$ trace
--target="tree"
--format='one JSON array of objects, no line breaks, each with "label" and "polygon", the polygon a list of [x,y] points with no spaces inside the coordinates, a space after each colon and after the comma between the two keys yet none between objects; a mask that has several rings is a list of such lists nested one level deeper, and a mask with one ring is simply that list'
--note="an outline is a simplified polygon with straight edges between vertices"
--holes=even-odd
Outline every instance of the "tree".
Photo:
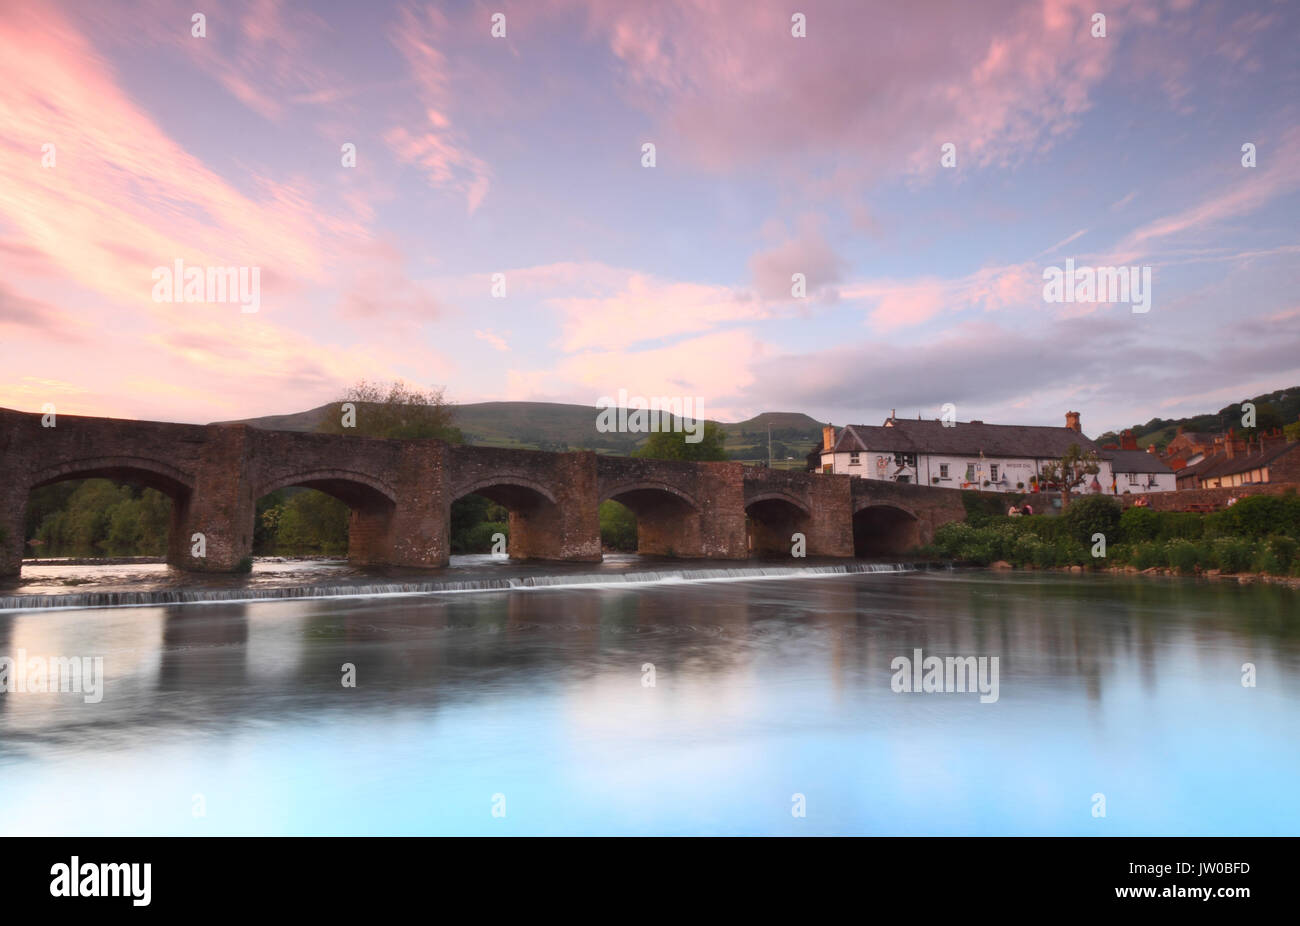
[{"label": "tree", "polygon": [[726,433],[714,422],[704,422],[700,441],[692,443],[687,442],[685,432],[663,431],[653,432],[645,444],[634,455],[642,458],[695,461],[722,461],[728,459],[725,447]]},{"label": "tree", "polygon": [[1098,458],[1095,452],[1091,451],[1084,452],[1078,444],[1071,444],[1064,455],[1058,460],[1053,460],[1043,465],[1041,472],[1041,481],[1059,484],[1062,489],[1062,512],[1068,507],[1070,490],[1082,484],[1088,476],[1097,474],[1100,468]]},{"label": "tree", "polygon": [[638,545],[638,534],[636,517],[630,509],[616,501],[608,500],[600,504],[598,511],[602,546],[606,548],[622,552],[636,552]]},{"label": "tree", "polygon": [[276,551],[283,553],[321,553],[332,556],[346,552],[348,546],[349,508],[344,503],[320,491],[308,489],[295,492],[278,510],[278,515],[274,518],[276,534]]},{"label": "tree", "polygon": [[[1118,536],[1122,512],[1120,504],[1113,498],[1102,495],[1094,495],[1078,499],[1062,517],[1067,530],[1074,539],[1086,546],[1091,545],[1095,534],[1099,532],[1113,542]],[[1134,508],[1135,512],[1149,509]]]},{"label": "tree", "polygon": [[[455,427],[453,406],[446,402],[442,387],[426,391],[412,387],[398,379],[389,384],[371,383],[362,379],[334,404],[318,428],[323,433],[395,439],[439,438],[450,443],[461,443],[464,439],[459,429]],[[351,411],[343,407],[350,403]]]}]

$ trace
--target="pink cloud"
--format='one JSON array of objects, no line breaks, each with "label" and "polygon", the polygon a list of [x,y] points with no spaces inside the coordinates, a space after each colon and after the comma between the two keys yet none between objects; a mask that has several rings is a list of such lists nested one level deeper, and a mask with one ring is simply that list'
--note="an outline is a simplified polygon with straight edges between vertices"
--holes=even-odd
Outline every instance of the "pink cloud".
[{"label": "pink cloud", "polygon": [[439,45],[449,31],[447,19],[442,11],[431,5],[417,11],[409,7],[404,8],[389,36],[404,58],[415,82],[424,108],[423,116],[428,124],[427,128],[412,131],[401,125],[392,127],[385,135],[385,140],[401,160],[421,166],[432,186],[457,190],[466,197],[468,212],[474,214],[490,189],[491,173],[487,164],[468,149],[461,134],[453,128],[447,114],[453,100],[448,62]]},{"label": "pink cloud", "polygon": [[837,295],[834,284],[840,281],[846,263],[833,249],[814,220],[806,219],[800,223],[800,228],[797,234],[772,248],[754,255],[750,261],[750,269],[759,295],[764,299],[775,302],[790,302],[792,298],[792,276],[797,273],[804,274],[807,299],[833,301]]},{"label": "pink cloud", "polygon": [[[716,170],[773,159],[791,163],[811,150],[851,159],[853,175],[937,170],[940,144],[950,141],[958,146],[959,164],[1005,164],[1052,145],[1090,105],[1089,94],[1109,69],[1116,43],[1092,39],[1087,30],[1094,7],[1083,0],[1049,0],[1028,4],[1017,0],[943,5],[941,12],[924,4],[893,5],[886,16],[872,5],[810,1],[797,7],[807,15],[808,38],[791,38],[790,7],[744,2],[698,2],[678,4],[633,4],[600,0],[572,0],[581,9],[624,66],[632,99],[686,139],[696,160]],[[1117,20],[1129,4],[1116,1],[1107,10]]]},{"label": "pink cloud", "polygon": [[625,271],[617,291],[599,296],[554,296],[545,302],[562,313],[561,347],[567,351],[604,347],[614,348],[706,331],[721,324],[764,318],[766,312],[751,295],[723,286],[663,280],[641,272]]},{"label": "pink cloud", "polygon": [[1042,305],[1040,268],[1034,263],[982,268],[966,276],[949,280],[930,278],[915,280],[876,280],[847,285],[841,292],[845,300],[872,303],[867,322],[880,331],[890,331],[918,325],[942,315],[974,311],[991,312],[1020,307],[1038,307]]},{"label": "pink cloud", "polygon": [[498,351],[507,352],[510,350],[509,346],[503,338],[490,330],[483,330],[475,329],[474,334],[475,338],[485,341]]},{"label": "pink cloud", "polygon": [[754,381],[752,366],[768,354],[768,349],[755,335],[742,329],[714,333],[678,342],[671,346],[633,351],[619,349],[587,351],[561,360],[552,370],[510,371],[505,398],[520,400],[561,400],[593,405],[599,397],[626,389],[630,395],[701,397],[706,417],[743,417],[748,411],[736,400]]}]

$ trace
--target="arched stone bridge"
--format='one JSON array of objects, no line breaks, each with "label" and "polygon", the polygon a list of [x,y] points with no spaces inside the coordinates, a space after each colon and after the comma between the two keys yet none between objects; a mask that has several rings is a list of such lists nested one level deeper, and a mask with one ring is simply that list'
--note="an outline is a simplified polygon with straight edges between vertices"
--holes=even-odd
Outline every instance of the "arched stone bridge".
[{"label": "arched stone bridge", "polygon": [[[0,575],[18,574],[23,553],[25,512],[32,489],[67,479],[101,477],[133,482],[164,491],[174,503],[167,561],[185,570],[230,571],[251,552],[256,501],[276,489],[300,485],[325,491],[350,506],[349,559],[357,565],[438,566],[448,563],[450,505],[467,494],[480,494],[506,507],[510,513],[508,549],[512,557],[596,561],[602,558],[597,508],[607,498],[626,504],[637,516],[639,552],[688,558],[743,559],[751,555],[790,557],[792,533],[804,533],[808,557],[898,554],[930,539],[937,525],[965,517],[959,491],[863,480],[854,477],[752,468],[733,462],[695,463],[603,456],[590,452],[553,453],[452,445],[436,440],[385,440],[260,429],[244,425],[191,425],[59,415],[54,427],[42,427],[42,415],[0,409]],[[206,557],[191,555],[193,534],[205,535]]]}]

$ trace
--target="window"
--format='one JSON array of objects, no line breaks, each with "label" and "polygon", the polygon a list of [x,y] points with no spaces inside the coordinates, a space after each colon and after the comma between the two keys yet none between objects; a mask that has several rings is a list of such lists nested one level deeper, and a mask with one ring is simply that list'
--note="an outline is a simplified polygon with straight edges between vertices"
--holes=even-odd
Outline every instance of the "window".
[{"label": "window", "polygon": [[860,465],[859,452],[853,451],[855,452],[850,452],[850,456],[849,465],[853,466]]},{"label": "window", "polygon": [[990,477],[993,482],[997,482],[999,475],[998,471],[999,467],[998,464],[990,464]]},{"label": "window", "polygon": [[896,452],[894,456],[895,465],[899,467],[909,467],[914,468],[916,465],[916,455],[907,453]]},{"label": "window", "polygon": [[949,468],[948,464],[940,464],[939,469],[939,475],[941,479],[949,479]]},{"label": "window", "polygon": [[966,469],[965,482],[975,482],[975,463],[967,463]]}]

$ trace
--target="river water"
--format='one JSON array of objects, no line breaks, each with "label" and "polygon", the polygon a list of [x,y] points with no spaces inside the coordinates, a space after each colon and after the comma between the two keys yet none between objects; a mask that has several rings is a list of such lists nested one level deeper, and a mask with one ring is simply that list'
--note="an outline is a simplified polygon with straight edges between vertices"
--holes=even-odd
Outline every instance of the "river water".
[{"label": "river water", "polygon": [[[268,587],[322,568],[355,596],[0,612],[0,656],[103,656],[103,697],[33,691],[0,693],[0,834],[1292,834],[1300,830],[1300,594],[1293,589],[1162,578],[967,571],[897,571],[772,574],[720,570],[713,577],[628,557],[601,567],[536,567],[461,560],[457,590],[383,595],[342,567],[260,566],[245,587]],[[890,663],[921,648],[925,656],[999,657],[996,701],[968,692],[895,693]],[[163,567],[42,566],[13,595],[69,593],[86,586],[167,590]],[[474,589],[474,579],[551,577],[552,586]],[[1242,686],[1244,662],[1255,666],[1256,685]],[[355,687],[342,684],[345,663],[355,667]]]}]

